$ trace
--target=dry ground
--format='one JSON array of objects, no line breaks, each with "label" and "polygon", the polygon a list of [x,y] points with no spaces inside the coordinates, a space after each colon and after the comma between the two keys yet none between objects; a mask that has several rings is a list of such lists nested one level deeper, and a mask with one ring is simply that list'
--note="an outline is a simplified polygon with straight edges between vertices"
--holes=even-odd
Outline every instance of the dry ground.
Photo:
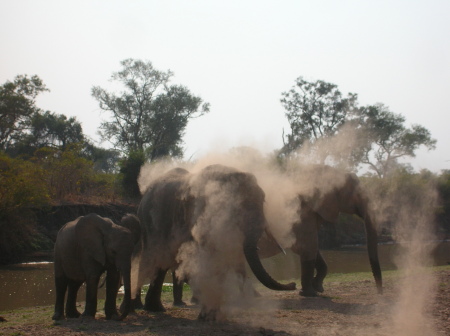
[{"label": "dry ground", "polygon": [[[368,335],[450,335],[450,267],[436,267],[433,272],[436,283],[436,295],[432,296],[433,290],[426,297],[434,299],[424,305],[422,310],[426,317],[413,315],[406,312],[406,323],[413,326],[411,330],[403,331],[394,328],[397,324],[394,320],[400,315],[395,312],[396,304],[399,300],[398,287],[402,282],[402,275],[397,272],[385,273],[385,293],[381,296],[377,295],[370,274],[344,275],[331,276],[325,284],[326,290],[323,296],[315,298],[304,298],[299,296],[297,292],[277,292],[261,289],[262,298],[257,299],[257,307],[242,309],[233,313],[226,322],[204,322],[196,320],[199,310],[197,306],[190,305],[185,308],[172,307],[169,294],[164,297],[167,309],[166,313],[151,313],[140,311],[128,316],[123,322],[106,321],[100,311],[95,319],[70,319],[54,323],[51,319],[53,307],[36,307],[0,313],[8,322],[0,322],[0,335],[35,335],[39,336],[64,335],[158,335],[162,336],[183,335]],[[404,309],[408,309],[421,303],[414,301],[414,297]]]}]

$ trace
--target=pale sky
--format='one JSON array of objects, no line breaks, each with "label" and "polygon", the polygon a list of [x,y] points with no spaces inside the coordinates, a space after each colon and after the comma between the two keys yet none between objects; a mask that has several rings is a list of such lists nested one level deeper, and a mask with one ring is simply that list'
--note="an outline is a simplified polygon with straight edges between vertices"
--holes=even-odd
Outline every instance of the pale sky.
[{"label": "pale sky", "polygon": [[36,105],[45,110],[76,117],[82,124],[84,133],[98,141],[97,128],[106,115],[101,113],[97,102],[91,95],[91,88],[98,85],[108,89],[112,73],[121,70],[120,61],[129,57],[152,62],[157,69],[174,71],[173,83],[187,86],[192,92],[211,104],[211,113],[191,122],[184,138],[187,157],[197,157],[219,146],[222,150],[239,145],[253,146],[265,152],[282,147],[282,131],[290,131],[280,100],[282,92],[289,90],[299,75],[311,81],[320,79],[336,84],[345,96],[348,92],[358,93],[360,105],[383,103],[393,112],[401,114],[406,118],[406,125],[419,124],[427,128],[438,142],[435,151],[420,150],[411,162],[416,170],[426,168],[436,172],[450,168],[450,98],[450,0],[331,1],[212,1],[148,1],[84,1],[0,0],[0,85],[19,74],[38,75],[51,91],[40,96]]}]

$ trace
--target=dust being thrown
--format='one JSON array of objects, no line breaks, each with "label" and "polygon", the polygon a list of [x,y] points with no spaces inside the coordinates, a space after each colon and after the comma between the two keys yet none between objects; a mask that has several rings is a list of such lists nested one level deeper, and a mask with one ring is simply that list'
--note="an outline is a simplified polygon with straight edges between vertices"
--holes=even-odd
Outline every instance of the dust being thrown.
[{"label": "dust being thrown", "polygon": [[436,208],[438,198],[435,186],[431,183],[422,183],[420,192],[410,192],[401,188],[390,198],[384,200],[384,204],[388,203],[396,209],[397,217],[393,232],[394,238],[401,246],[401,253],[396,256],[395,262],[401,273],[401,277],[397,286],[398,298],[392,308],[392,319],[390,323],[395,335],[407,336],[435,335],[432,318],[427,310],[435,299],[436,287],[436,281],[431,271],[426,268],[433,264],[431,257],[432,251],[436,245],[436,238],[434,234],[434,212]]},{"label": "dust being thrown", "polygon": [[[426,267],[431,265],[430,256],[434,246],[432,229],[433,213],[437,200],[435,188],[431,185],[424,185],[420,195],[410,193],[401,189],[390,198],[382,197],[372,190],[368,190],[375,218],[379,224],[382,220],[387,208],[397,213],[393,227],[395,238],[403,247],[396,259],[397,265],[402,274],[397,286],[398,298],[392,305],[392,320],[379,322],[383,329],[390,330],[396,335],[433,335],[432,321],[425,308],[434,300],[435,282],[431,273],[426,271]],[[171,168],[181,166],[194,173],[211,164],[224,164],[255,175],[259,184],[265,193],[265,214],[272,234],[284,248],[289,248],[294,240],[291,229],[297,218],[298,203],[293,202],[300,190],[304,193],[312,192],[320,184],[320,188],[332,188],[341,182],[334,180],[329,180],[323,176],[311,179],[300,179],[295,184],[288,173],[300,169],[304,164],[313,163],[331,151],[325,147],[321,149],[308,149],[303,153],[298,153],[290,159],[282,170],[270,155],[265,156],[253,148],[247,147],[236,148],[226,153],[215,153],[206,155],[195,162],[176,162],[170,161],[143,166],[139,181],[141,191],[145,190],[149,181]],[[227,260],[213,260],[203,257],[204,251],[198,250],[198,246],[187,244],[183,247],[183,252],[199,258],[190,258],[189,267],[194,274],[198,274],[198,285],[205,292],[213,292],[220,288],[227,293],[226,297],[231,298],[228,303],[221,302],[229,311],[234,307],[240,307],[239,298],[234,288],[248,286],[238,271],[225,274],[220,270],[236,267]],[[344,153],[332,163],[338,167],[346,168],[346,153],[350,152],[355,137],[349,136],[350,141],[339,139],[325,143],[333,145],[332,151]],[[230,219],[230,214],[220,209],[212,202],[211,209],[221,210],[221,215],[214,219],[218,224],[219,239],[226,235],[237,242],[240,238],[232,233],[224,231],[226,227],[221,225]],[[200,275],[204,267],[212,269],[219,264],[227,265],[217,271],[218,277],[209,279],[207,284],[204,276]],[[243,258],[230,249],[223,252],[238,258]],[[367,334],[368,330],[363,330],[360,334]],[[221,197],[218,192],[217,201]]]}]

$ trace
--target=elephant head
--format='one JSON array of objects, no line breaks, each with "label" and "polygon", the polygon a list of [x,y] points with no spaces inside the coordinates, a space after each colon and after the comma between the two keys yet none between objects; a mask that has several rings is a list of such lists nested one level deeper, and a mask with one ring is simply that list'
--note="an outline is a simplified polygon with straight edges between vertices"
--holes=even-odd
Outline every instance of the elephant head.
[{"label": "elephant head", "polygon": [[[263,266],[259,258],[257,244],[267,226],[267,222],[264,213],[264,204],[265,194],[258,184],[255,176],[249,173],[239,171],[230,167],[219,165],[211,165],[202,170],[196,180],[194,189],[200,190],[200,197],[208,197],[205,191],[209,183],[218,183],[218,189],[222,191],[228,188],[232,198],[224,202],[235,203],[235,212],[233,215],[233,220],[243,234],[243,249],[245,257],[251,269],[259,281],[268,288],[275,290],[294,290],[296,287],[295,283],[282,284],[273,279],[267,272]],[[222,208],[228,205],[221,204]]]},{"label": "elephant head", "polygon": [[[93,214],[82,217],[76,225],[75,231],[78,243],[78,247],[82,255],[82,260],[93,259],[107,271],[106,285],[107,283],[107,292],[105,306],[106,317],[121,320],[127,316],[130,310],[130,301],[131,297],[130,282],[131,258],[135,243],[139,238],[139,221],[135,216],[129,215],[125,216],[122,220],[123,226],[116,225],[110,220]],[[120,275],[122,276],[124,287],[124,302],[121,314],[118,316],[116,309],[116,304],[115,300],[118,290]]]}]

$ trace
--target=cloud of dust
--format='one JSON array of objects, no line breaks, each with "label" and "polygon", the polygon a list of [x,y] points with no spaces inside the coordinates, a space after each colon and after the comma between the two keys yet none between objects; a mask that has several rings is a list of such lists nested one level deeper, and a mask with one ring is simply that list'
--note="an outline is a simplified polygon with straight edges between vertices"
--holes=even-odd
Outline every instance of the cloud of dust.
[{"label": "cloud of dust", "polygon": [[290,155],[289,161],[295,166],[301,163],[301,165],[320,164],[325,164],[342,169],[349,169],[353,151],[358,148],[361,142],[360,137],[364,135],[360,130],[356,130],[351,123],[346,123],[341,127],[340,132],[330,137],[322,137],[318,139],[313,143],[309,143],[305,142],[300,149]]},{"label": "cloud of dust", "polygon": [[[264,211],[271,233],[284,248],[290,247],[294,241],[292,233],[292,224],[298,220],[298,204],[294,201],[299,192],[312,196],[318,190],[324,193],[342,184],[343,180],[339,179],[333,174],[328,175],[323,171],[318,175],[314,173],[316,169],[306,169],[305,165],[319,163],[332,164],[336,167],[345,169],[350,159],[350,154],[358,139],[358,135],[349,128],[335,137],[323,140],[310,147],[305,147],[287,160],[282,169],[275,161],[273,155],[265,155],[250,147],[236,147],[227,152],[213,152],[202,157],[193,162],[182,162],[166,161],[143,166],[139,180],[140,190],[144,192],[149,182],[173,167],[182,167],[194,174],[210,164],[221,164],[254,174],[265,193]],[[251,285],[243,275],[240,266],[245,260],[241,249],[235,247],[242,244],[242,237],[238,229],[229,225],[233,220],[233,214],[236,209],[236,196],[233,190],[226,190],[213,183],[207,187],[209,198],[208,208],[193,231],[193,236],[202,241],[206,236],[208,244],[204,245],[195,244],[191,242],[183,244],[178,257],[181,265],[178,271],[180,275],[186,275],[193,289],[209,307],[221,307],[221,313],[224,317],[236,307],[243,307],[248,302],[252,302],[251,295],[243,298],[242,293],[252,293]],[[396,194],[390,199],[385,197],[375,198],[373,193],[371,203],[375,208],[376,219],[381,220],[388,204],[391,210],[398,213],[395,228],[396,239],[404,246],[397,260],[398,268],[405,272],[398,286],[398,300],[393,304],[391,321],[380,321],[380,324],[391,330],[393,335],[413,335],[434,334],[430,319],[425,310],[433,299],[435,282],[432,275],[424,269],[430,264],[429,256],[433,247],[432,225],[433,211],[438,196],[431,185],[424,192],[411,198],[410,193]],[[362,330],[360,334],[365,334],[368,330]],[[211,249],[218,253],[211,254]],[[247,289],[241,291],[235,288]]]},{"label": "cloud of dust", "polygon": [[436,281],[430,271],[425,268],[432,265],[431,253],[436,244],[435,237],[433,233],[434,223],[434,213],[437,203],[437,191],[432,184],[423,185],[420,193],[410,193],[397,194],[392,202],[397,208],[398,216],[394,231],[395,239],[401,244],[402,252],[396,257],[396,264],[402,272],[402,277],[397,289],[399,293],[398,301],[394,304],[391,323],[396,335],[405,336],[434,335],[433,322],[427,311],[434,299]]}]

